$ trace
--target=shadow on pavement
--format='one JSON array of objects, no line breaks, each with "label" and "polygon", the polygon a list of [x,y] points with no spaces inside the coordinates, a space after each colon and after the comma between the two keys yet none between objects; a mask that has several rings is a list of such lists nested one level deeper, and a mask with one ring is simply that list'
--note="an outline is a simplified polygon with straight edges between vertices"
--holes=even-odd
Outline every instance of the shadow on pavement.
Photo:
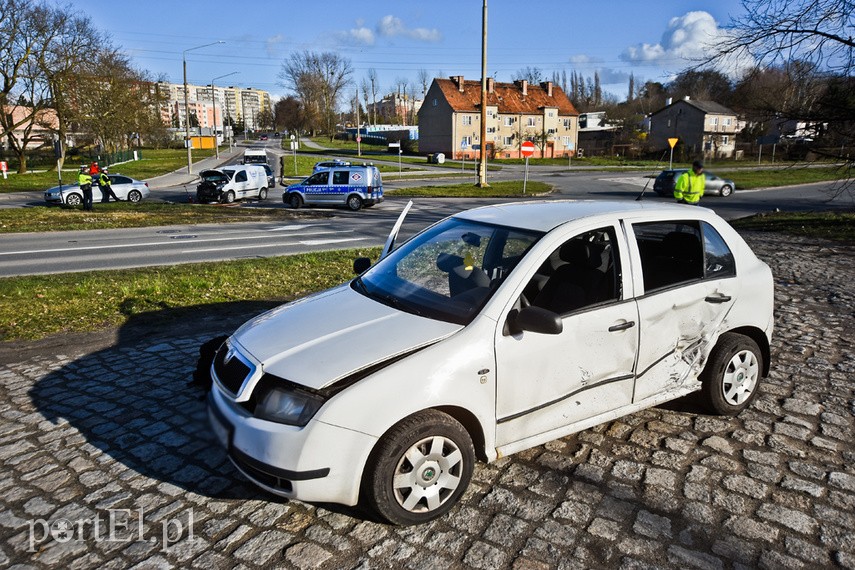
[{"label": "shadow on pavement", "polygon": [[[204,390],[189,385],[202,343],[214,336],[230,333],[245,320],[278,304],[270,302],[237,302],[156,311],[133,317],[115,333],[115,341],[108,347],[95,349],[84,356],[70,361],[44,377],[31,388],[29,395],[38,411],[54,425],[71,424],[87,441],[80,449],[87,451],[90,459],[103,465],[113,460],[128,469],[110,468],[120,478],[128,470],[200,495],[217,498],[275,498],[254,487],[238,473],[215,440],[208,425]],[[65,348],[79,352],[81,347],[66,344]]]}]

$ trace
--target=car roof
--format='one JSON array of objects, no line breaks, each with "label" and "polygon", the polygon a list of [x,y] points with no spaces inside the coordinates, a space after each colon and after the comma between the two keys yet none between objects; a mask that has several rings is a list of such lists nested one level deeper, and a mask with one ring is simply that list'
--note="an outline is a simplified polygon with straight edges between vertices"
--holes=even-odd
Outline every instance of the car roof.
[{"label": "car roof", "polygon": [[[606,222],[612,222],[618,218],[637,215],[642,212],[649,215],[663,215],[676,217],[686,217],[689,212],[684,204],[658,203],[630,200],[619,201],[587,200],[550,200],[547,201],[507,203],[477,208],[459,213],[455,217],[473,221],[545,232],[549,231],[565,223],[586,218],[601,218]],[[707,217],[703,213],[712,214],[705,208],[693,207],[691,217]]]}]

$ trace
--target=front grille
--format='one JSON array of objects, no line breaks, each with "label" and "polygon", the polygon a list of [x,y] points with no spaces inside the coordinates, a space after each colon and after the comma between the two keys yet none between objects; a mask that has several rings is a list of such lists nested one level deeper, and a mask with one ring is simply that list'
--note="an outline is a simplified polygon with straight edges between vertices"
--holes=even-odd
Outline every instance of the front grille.
[{"label": "front grille", "polygon": [[222,386],[229,390],[233,395],[237,395],[243,383],[251,371],[250,367],[235,355],[227,362],[225,360],[229,350],[229,343],[223,343],[216,355],[214,361],[214,370],[217,378]]}]

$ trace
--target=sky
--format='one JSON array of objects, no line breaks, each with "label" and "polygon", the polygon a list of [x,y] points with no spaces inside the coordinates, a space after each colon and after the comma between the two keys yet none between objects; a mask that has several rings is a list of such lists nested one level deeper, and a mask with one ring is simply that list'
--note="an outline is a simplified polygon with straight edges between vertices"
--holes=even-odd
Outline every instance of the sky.
[{"label": "sky", "polygon": [[[227,1],[223,0],[72,0],[67,6],[86,16],[131,58],[132,63],[156,79],[182,83],[182,54],[186,49],[188,83],[204,85],[221,76],[236,73],[216,80],[216,85],[232,85],[267,90],[276,99],[289,93],[279,77],[283,61],[296,51],[331,51],[348,58],[353,68],[351,95],[370,69],[376,69],[383,92],[391,92],[400,78],[416,84],[419,70],[426,70],[431,78],[458,75],[471,79],[480,79],[482,2],[474,0],[396,1],[376,0],[325,0],[321,2],[282,0]],[[609,0],[582,2],[563,0],[488,0],[487,73],[503,83],[527,67],[537,67],[548,80],[554,72],[578,73],[591,78],[597,71],[604,89],[622,100],[626,98],[630,73],[638,86],[648,80],[665,82],[703,56],[721,35],[733,16],[741,14],[740,0]],[[198,49],[190,49],[216,41],[226,42]]]}]

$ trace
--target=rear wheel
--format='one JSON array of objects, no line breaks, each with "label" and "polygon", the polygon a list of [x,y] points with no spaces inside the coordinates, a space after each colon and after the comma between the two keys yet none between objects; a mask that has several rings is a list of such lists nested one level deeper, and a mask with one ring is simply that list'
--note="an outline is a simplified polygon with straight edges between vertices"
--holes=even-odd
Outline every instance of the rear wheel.
[{"label": "rear wheel", "polygon": [[82,195],[75,193],[70,193],[66,198],[66,205],[71,206],[79,206],[82,202]]},{"label": "rear wheel", "polygon": [[227,204],[232,204],[235,200],[235,195],[234,191],[230,190],[224,194],[223,198],[223,202]]},{"label": "rear wheel", "polygon": [[140,192],[136,190],[132,190],[127,194],[127,199],[129,202],[136,203],[140,202],[142,198],[142,196]]},{"label": "rear wheel", "polygon": [[289,195],[288,204],[294,209],[299,209],[302,205],[303,201],[299,194],[293,193]]},{"label": "rear wheel", "polygon": [[757,396],[762,367],[762,355],[757,343],[752,339],[743,335],[734,333],[723,334],[714,348],[704,369],[700,376],[705,404],[710,411],[722,415],[733,416],[745,409]]},{"label": "rear wheel", "polygon": [[371,507],[381,516],[394,524],[405,525],[423,523],[444,515],[455,505],[468,486],[474,469],[475,456],[472,441],[464,427],[452,417],[435,410],[425,410],[401,421],[394,426],[381,438],[368,461],[363,481],[365,496]]},{"label": "rear wheel", "polygon": [[363,204],[363,200],[357,195],[350,195],[347,200],[347,204],[348,208],[352,211],[358,211],[362,208]]},{"label": "rear wheel", "polygon": [[263,201],[267,199],[268,193],[268,192],[266,188],[262,188],[259,190],[258,199],[259,201]]},{"label": "rear wheel", "polygon": [[726,197],[730,196],[733,192],[733,188],[729,185],[723,185],[720,190],[720,194],[722,197]]}]

